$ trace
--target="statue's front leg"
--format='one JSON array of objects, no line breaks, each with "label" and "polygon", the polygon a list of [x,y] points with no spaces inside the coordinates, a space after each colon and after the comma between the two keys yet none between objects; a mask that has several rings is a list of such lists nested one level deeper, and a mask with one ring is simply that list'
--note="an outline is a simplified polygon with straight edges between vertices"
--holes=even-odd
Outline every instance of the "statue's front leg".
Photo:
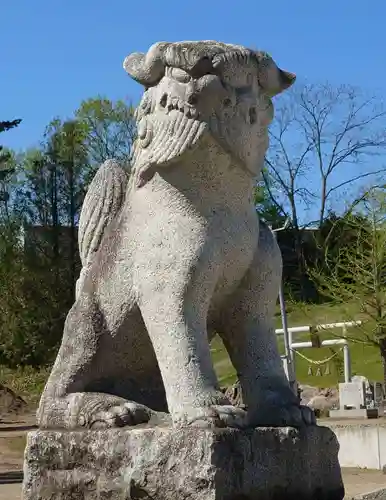
[{"label": "statue's front leg", "polygon": [[239,427],[244,425],[246,416],[244,411],[230,405],[228,400],[219,389],[211,358],[206,326],[207,316],[207,308],[211,291],[210,280],[196,278],[193,284],[185,274],[171,270],[166,277],[156,272],[149,277],[142,279],[140,307],[158,362],[164,384],[169,409],[174,425],[179,426],[190,425],[208,427]]},{"label": "statue's front leg", "polygon": [[274,315],[280,282],[282,265],[280,250],[270,230],[263,225],[260,230],[259,244],[257,252],[249,270],[235,294],[231,297],[222,317],[221,335],[238,374],[243,394],[243,399],[248,409],[248,424],[258,426],[298,426],[315,423],[315,418],[311,409],[299,405],[298,399],[292,391],[284,371],[278,349],[274,326]]}]

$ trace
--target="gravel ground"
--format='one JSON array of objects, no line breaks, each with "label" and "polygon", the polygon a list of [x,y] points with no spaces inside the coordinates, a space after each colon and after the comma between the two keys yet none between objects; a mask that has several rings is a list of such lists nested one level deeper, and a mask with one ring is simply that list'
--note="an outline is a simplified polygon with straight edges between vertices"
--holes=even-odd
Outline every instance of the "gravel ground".
[{"label": "gravel ground", "polygon": [[[344,469],[343,474],[346,493],[345,499],[350,500],[362,494],[385,488],[384,496],[377,497],[377,500],[386,499],[386,476],[379,471],[352,469]],[[21,484],[4,484],[0,486],[0,500],[21,500]]]}]

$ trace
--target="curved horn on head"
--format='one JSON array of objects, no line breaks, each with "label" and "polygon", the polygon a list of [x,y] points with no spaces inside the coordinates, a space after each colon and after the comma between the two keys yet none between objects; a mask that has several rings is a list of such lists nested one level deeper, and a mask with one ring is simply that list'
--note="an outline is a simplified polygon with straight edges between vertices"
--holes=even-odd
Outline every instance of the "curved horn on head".
[{"label": "curved horn on head", "polygon": [[150,47],[150,48],[146,54],[142,53],[133,53],[126,57],[123,64],[125,71],[135,80],[146,87],[150,87],[157,84],[164,74],[165,68],[163,57],[164,48],[169,44],[163,42],[159,42]]},{"label": "curved horn on head", "polygon": [[271,97],[272,97],[282,92],[291,86],[296,81],[296,75],[290,72],[280,69],[272,59],[266,54],[259,62],[259,66],[258,75],[259,83],[263,90]]}]

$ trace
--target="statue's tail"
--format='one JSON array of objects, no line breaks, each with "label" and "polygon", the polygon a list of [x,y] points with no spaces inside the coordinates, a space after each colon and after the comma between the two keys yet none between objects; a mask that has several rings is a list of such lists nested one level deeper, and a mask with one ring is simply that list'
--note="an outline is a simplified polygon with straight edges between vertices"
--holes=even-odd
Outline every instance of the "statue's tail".
[{"label": "statue's tail", "polygon": [[98,250],[104,234],[107,227],[116,216],[122,207],[125,198],[128,176],[123,168],[115,160],[107,160],[101,166],[90,184],[84,200],[79,220],[78,235],[79,250],[82,267],[82,271],[76,287],[77,289],[76,296],[78,294],[85,271]]}]

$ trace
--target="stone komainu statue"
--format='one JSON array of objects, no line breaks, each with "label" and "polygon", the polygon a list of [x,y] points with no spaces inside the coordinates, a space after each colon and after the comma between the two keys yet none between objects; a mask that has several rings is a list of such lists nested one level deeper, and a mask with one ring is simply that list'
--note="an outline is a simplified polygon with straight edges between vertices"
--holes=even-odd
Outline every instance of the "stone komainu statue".
[{"label": "stone komainu statue", "polygon": [[[266,53],[252,51],[241,46],[205,41],[201,42],[157,43],[145,54],[134,53],[125,59],[124,66],[129,75],[146,88],[136,113],[138,136],[134,146],[130,180],[119,165],[110,160],[103,164],[90,185],[82,210],[79,226],[79,244],[83,267],[77,286],[77,298],[66,320],[62,344],[41,400],[37,418],[40,427],[90,428],[132,425],[148,421],[153,411],[170,411],[174,425],[227,426],[292,425],[313,424],[315,419],[310,409],[300,406],[285,377],[274,334],[273,317],[281,274],[281,256],[270,230],[258,222],[253,200],[254,179],[260,174],[268,144],[268,127],[273,117],[271,98],[291,85],[296,77],[279,69]],[[215,331],[220,333],[239,378],[247,411],[232,406],[219,388],[210,355],[209,342]]]}]

